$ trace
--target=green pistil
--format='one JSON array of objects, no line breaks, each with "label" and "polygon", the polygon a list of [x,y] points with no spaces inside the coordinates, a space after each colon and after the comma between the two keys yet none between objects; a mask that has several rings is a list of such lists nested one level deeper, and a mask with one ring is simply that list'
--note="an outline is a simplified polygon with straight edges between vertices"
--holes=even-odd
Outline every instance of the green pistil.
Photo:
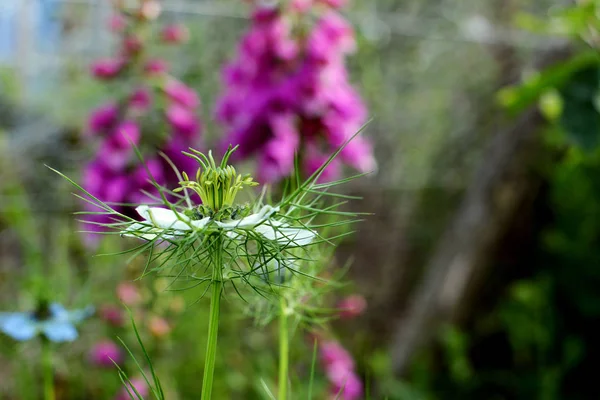
[{"label": "green pistil", "polygon": [[195,180],[190,180],[187,174],[183,173],[184,180],[179,184],[182,186],[174,191],[181,191],[184,189],[189,189],[195,191],[200,197],[203,205],[198,208],[198,213],[190,217],[206,216],[210,216],[216,219],[221,219],[232,218],[231,215],[235,216],[240,212],[232,209],[237,193],[245,186],[255,186],[257,184],[250,175],[244,175],[238,174],[233,166],[227,165],[227,161],[232,153],[235,149],[230,147],[218,166],[209,150],[208,156],[192,149],[192,153],[184,153],[199,162],[201,166],[197,171]]}]

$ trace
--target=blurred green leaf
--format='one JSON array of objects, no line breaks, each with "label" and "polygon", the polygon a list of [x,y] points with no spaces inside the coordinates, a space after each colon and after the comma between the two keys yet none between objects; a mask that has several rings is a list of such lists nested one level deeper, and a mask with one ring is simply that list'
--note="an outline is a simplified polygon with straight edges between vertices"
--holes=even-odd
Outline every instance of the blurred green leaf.
[{"label": "blurred green leaf", "polygon": [[511,114],[516,115],[532,105],[545,93],[552,88],[559,89],[570,82],[572,76],[578,72],[589,67],[597,68],[600,63],[600,58],[596,52],[590,51],[573,57],[567,61],[550,67],[541,72],[535,74],[526,79],[521,85],[511,86],[501,89],[497,95],[498,102]]},{"label": "blurred green leaf", "polygon": [[575,144],[580,146],[585,149],[595,149],[600,143],[600,114],[596,106],[598,94],[600,90],[600,68],[596,65],[591,65],[574,74],[569,82],[560,90],[563,101],[563,111],[560,119],[560,123],[567,133],[568,138]]}]

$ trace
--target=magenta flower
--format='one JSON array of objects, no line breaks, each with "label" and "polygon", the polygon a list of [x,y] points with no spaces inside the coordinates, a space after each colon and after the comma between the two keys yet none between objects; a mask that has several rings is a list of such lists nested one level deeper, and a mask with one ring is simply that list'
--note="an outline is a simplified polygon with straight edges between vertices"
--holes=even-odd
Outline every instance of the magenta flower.
[{"label": "magenta flower", "polygon": [[89,118],[88,123],[89,131],[93,133],[98,133],[106,131],[112,128],[116,123],[118,119],[119,114],[119,110],[117,104],[113,102],[111,102],[99,107],[93,111]]},{"label": "magenta flower", "polygon": [[166,94],[173,102],[177,103],[183,107],[193,109],[199,106],[200,103],[199,98],[196,92],[181,82],[174,79],[172,79],[167,82],[164,89]]},{"label": "magenta flower", "polygon": [[125,383],[126,387],[124,387],[120,390],[114,400],[131,400],[130,392],[133,398],[137,398],[136,392],[144,398],[150,394],[150,390],[144,378],[137,378],[130,379],[130,383],[128,382]]},{"label": "magenta flower", "polygon": [[330,390],[332,394],[332,398],[337,398],[345,400],[356,400],[361,398],[363,393],[363,387],[362,382],[355,372],[355,366],[353,358],[347,350],[338,342],[329,340],[319,343],[319,349],[320,359],[331,385]]},{"label": "magenta flower", "polygon": [[177,44],[185,42],[189,39],[189,30],[183,25],[175,24],[165,26],[161,32],[161,38],[163,42],[174,44]]},{"label": "magenta flower", "polygon": [[161,59],[152,59],[147,61],[144,67],[144,70],[149,74],[160,74],[168,72],[169,68],[167,62]]},{"label": "magenta flower", "polygon": [[171,124],[176,134],[180,134],[189,137],[194,135],[198,132],[199,126],[199,122],[194,113],[188,109],[176,104],[173,104],[167,109],[166,114],[167,121]]},{"label": "magenta flower", "polygon": [[367,303],[364,297],[360,295],[354,294],[356,295],[351,295],[343,299],[338,303],[337,307],[340,311],[339,312],[340,317],[348,319],[356,317],[360,315],[365,311],[367,307]]},{"label": "magenta flower", "polygon": [[127,56],[133,55],[139,53],[143,47],[143,43],[141,39],[137,36],[132,34],[126,36],[123,40],[123,46],[124,54]]},{"label": "magenta flower", "polygon": [[131,94],[129,98],[129,106],[133,109],[138,111],[142,113],[148,111],[151,106],[152,100],[152,95],[149,89],[145,87],[141,87]]},{"label": "magenta flower", "polygon": [[94,77],[98,79],[105,80],[112,79],[119,75],[125,64],[124,60],[118,59],[111,59],[107,58],[94,62],[91,67],[91,72]]},{"label": "magenta flower", "polygon": [[[222,143],[223,149],[230,144],[241,146],[235,156],[242,159],[259,153],[258,169],[261,180],[273,182],[292,174],[295,153],[299,151],[304,175],[314,172],[332,153],[351,139],[366,121],[366,109],[359,95],[350,84],[345,66],[345,56],[355,49],[354,33],[350,24],[333,9],[341,6],[342,2],[322,2],[318,8],[315,1],[295,0],[291,4],[275,6],[257,5],[252,20],[252,25],[240,43],[237,57],[223,69],[224,92],[217,103],[216,117],[228,130],[227,138]],[[341,155],[341,161],[363,172],[374,170],[376,166],[371,147],[366,139],[360,136],[353,139]],[[336,179],[342,163],[336,161],[321,175],[321,179]]]},{"label": "magenta flower", "polygon": [[120,364],[123,360],[123,356],[121,350],[118,345],[113,342],[108,340],[104,340],[95,344],[90,351],[89,358],[91,363],[97,366],[106,368],[107,367],[113,367],[115,363]]}]

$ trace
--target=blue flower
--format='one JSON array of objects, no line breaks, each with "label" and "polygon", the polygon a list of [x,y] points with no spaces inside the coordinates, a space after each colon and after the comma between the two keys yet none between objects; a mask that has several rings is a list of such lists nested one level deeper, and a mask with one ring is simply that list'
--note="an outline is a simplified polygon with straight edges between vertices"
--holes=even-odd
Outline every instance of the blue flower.
[{"label": "blue flower", "polygon": [[38,312],[22,312],[0,313],[0,331],[16,340],[21,341],[29,340],[35,337],[39,334],[43,334],[47,339],[53,342],[69,342],[76,339],[78,335],[75,325],[93,314],[94,308],[90,306],[83,309],[68,311],[61,305],[57,303],[52,303]]}]

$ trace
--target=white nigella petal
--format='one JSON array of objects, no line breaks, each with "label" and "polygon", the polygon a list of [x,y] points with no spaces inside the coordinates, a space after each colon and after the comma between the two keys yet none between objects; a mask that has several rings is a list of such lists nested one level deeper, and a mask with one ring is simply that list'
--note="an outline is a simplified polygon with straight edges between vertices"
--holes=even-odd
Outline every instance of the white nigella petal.
[{"label": "white nigella petal", "polygon": [[192,230],[191,219],[183,214],[175,212],[175,211],[168,209],[156,207],[150,207],[146,205],[139,205],[136,209],[139,215],[147,221],[159,228],[165,229],[184,230]]},{"label": "white nigella petal", "polygon": [[251,229],[267,220],[269,218],[275,213],[279,211],[279,207],[272,207],[268,205],[264,205],[258,213],[253,214],[243,218],[239,220],[231,220],[223,222],[215,221],[216,225],[226,230],[231,229]]},{"label": "white nigella petal", "polygon": [[163,239],[175,239],[192,230],[202,230],[212,222],[218,227],[226,231],[227,236],[233,240],[241,239],[244,235],[233,230],[253,230],[269,240],[275,241],[288,247],[304,246],[310,244],[316,236],[315,232],[310,229],[292,226],[270,218],[279,211],[279,207],[274,207],[267,205],[263,206],[258,212],[238,220],[214,221],[209,217],[199,220],[192,220],[185,215],[165,208],[158,208],[141,205],[135,209],[146,221],[145,223],[133,223],[123,232],[123,236],[134,237],[150,241],[158,238]]},{"label": "white nigella petal", "polygon": [[306,228],[292,227],[279,221],[269,221],[256,227],[255,230],[269,240],[276,241],[289,247],[305,246],[311,243],[317,235],[315,231]]}]

